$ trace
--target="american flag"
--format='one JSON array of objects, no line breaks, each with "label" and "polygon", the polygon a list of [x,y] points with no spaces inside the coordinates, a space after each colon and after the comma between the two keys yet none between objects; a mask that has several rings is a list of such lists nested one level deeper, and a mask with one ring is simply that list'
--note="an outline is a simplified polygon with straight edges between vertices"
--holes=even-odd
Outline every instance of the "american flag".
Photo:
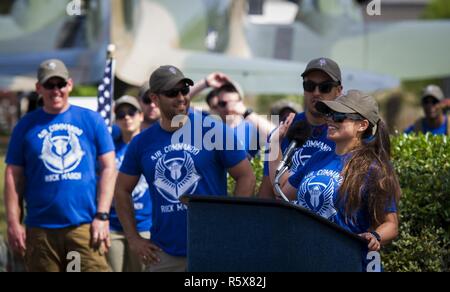
[{"label": "american flag", "polygon": [[114,92],[114,58],[108,58],[106,65],[103,79],[101,83],[98,88],[98,98],[97,96],[98,104],[98,112],[104,119],[106,124],[110,130],[111,133],[112,129],[112,108]]}]

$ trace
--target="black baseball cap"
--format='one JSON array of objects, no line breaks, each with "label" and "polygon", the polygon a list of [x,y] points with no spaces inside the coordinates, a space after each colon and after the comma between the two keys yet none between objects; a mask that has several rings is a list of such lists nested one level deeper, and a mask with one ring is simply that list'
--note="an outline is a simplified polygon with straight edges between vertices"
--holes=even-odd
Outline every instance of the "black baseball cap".
[{"label": "black baseball cap", "polygon": [[181,82],[185,82],[187,86],[193,86],[194,82],[190,79],[185,77],[183,73],[177,68],[168,64],[167,66],[163,66],[159,67],[156,71],[154,71],[150,78],[149,84],[150,88],[150,92],[158,94],[167,91],[172,90],[175,86]]},{"label": "black baseball cap", "polygon": [[316,108],[320,113],[326,114],[332,111],[342,113],[356,113],[360,115],[369,121],[374,127],[374,134],[376,131],[376,127],[381,119],[380,117],[378,104],[373,97],[362,92],[357,90],[349,90],[347,94],[339,97],[333,101],[321,101],[316,104]]},{"label": "black baseball cap", "polygon": [[342,83],[342,76],[341,71],[338,64],[334,61],[328,58],[319,58],[313,60],[308,63],[307,68],[306,68],[304,73],[301,75],[303,78],[311,72],[316,71],[321,71],[325,73],[332,78],[333,81]]}]

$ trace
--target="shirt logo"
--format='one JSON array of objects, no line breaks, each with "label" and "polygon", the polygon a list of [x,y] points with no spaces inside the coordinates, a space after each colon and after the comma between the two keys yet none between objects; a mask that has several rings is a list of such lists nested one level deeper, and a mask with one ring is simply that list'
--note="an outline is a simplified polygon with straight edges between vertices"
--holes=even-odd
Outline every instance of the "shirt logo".
[{"label": "shirt logo", "polygon": [[179,198],[186,194],[193,194],[197,188],[198,184],[201,179],[201,177],[195,168],[195,164],[190,154],[183,152],[184,154],[183,158],[176,158],[166,159],[166,155],[162,156],[158,161],[156,165],[155,178],[154,185],[159,193],[168,201],[175,204],[180,203]]},{"label": "shirt logo", "polygon": [[77,135],[69,131],[67,135],[53,135],[52,133],[48,133],[44,138],[42,150],[40,158],[48,170],[56,174],[65,174],[74,171],[80,164],[85,153],[81,147],[81,145]]},{"label": "shirt logo", "polygon": [[293,173],[297,172],[298,168],[301,167],[305,166],[305,165],[311,157],[311,155],[307,155],[303,154],[303,152],[304,148],[300,148],[294,155],[292,159],[292,163],[291,172]]},{"label": "shirt logo", "polygon": [[144,176],[141,176],[141,177],[138,183],[132,193],[132,197],[134,204],[134,209],[136,210],[140,210],[144,209],[144,204],[141,202],[140,201],[145,195],[148,190],[148,185],[146,181]]},{"label": "shirt logo", "polygon": [[301,184],[298,195],[299,200],[299,204],[305,208],[310,210],[322,217],[328,219],[332,219],[337,213],[336,209],[334,208],[333,195],[335,191],[335,183],[333,179],[328,177],[329,182],[326,186],[323,182],[313,181],[318,177],[312,176]]}]

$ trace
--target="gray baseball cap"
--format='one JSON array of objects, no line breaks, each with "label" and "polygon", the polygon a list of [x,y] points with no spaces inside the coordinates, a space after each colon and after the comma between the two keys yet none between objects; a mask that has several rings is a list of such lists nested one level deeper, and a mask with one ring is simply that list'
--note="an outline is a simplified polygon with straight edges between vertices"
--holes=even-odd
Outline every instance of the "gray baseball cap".
[{"label": "gray baseball cap", "polygon": [[311,72],[316,71],[321,71],[325,73],[331,77],[333,81],[338,82],[342,82],[342,76],[341,71],[338,64],[334,61],[328,58],[319,58],[313,60],[309,62],[306,69],[305,68],[305,72],[301,75],[303,78]]},{"label": "gray baseball cap", "polygon": [[442,101],[445,97],[440,87],[436,85],[430,85],[423,89],[422,94],[422,99],[423,99],[427,97],[432,97],[440,101]]},{"label": "gray baseball cap", "polygon": [[120,106],[125,104],[130,105],[142,112],[142,108],[139,102],[135,97],[126,95],[118,99],[115,103],[115,111],[117,111],[117,110]]},{"label": "gray baseball cap", "polygon": [[173,66],[167,65],[169,66],[162,66],[152,73],[149,83],[151,93],[157,93],[157,94],[174,89],[177,84],[181,82],[185,82],[189,86],[193,86],[194,82],[190,79],[185,77],[183,73],[177,68]]},{"label": "gray baseball cap", "polygon": [[381,120],[379,113],[379,108],[378,104],[372,96],[365,94],[360,91],[356,90],[349,90],[347,94],[339,97],[333,101],[321,101],[316,104],[316,109],[320,112],[325,114],[331,111],[342,113],[355,113],[359,114],[370,122],[373,126],[377,126],[379,121]]},{"label": "gray baseball cap", "polygon": [[63,62],[57,59],[49,59],[40,64],[37,74],[38,83],[43,84],[46,82],[50,79],[56,77],[60,78],[66,81],[70,78],[68,69],[67,68]]}]

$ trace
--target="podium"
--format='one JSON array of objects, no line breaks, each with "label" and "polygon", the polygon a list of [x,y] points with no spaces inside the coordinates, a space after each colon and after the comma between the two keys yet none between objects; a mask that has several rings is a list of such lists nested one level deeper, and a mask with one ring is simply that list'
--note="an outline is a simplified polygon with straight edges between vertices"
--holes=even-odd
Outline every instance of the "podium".
[{"label": "podium", "polygon": [[188,242],[187,246],[188,272],[363,272],[363,252],[367,244],[364,240],[321,217],[303,208],[289,203],[249,198],[237,198],[202,196],[184,196],[181,201],[188,205]]}]

